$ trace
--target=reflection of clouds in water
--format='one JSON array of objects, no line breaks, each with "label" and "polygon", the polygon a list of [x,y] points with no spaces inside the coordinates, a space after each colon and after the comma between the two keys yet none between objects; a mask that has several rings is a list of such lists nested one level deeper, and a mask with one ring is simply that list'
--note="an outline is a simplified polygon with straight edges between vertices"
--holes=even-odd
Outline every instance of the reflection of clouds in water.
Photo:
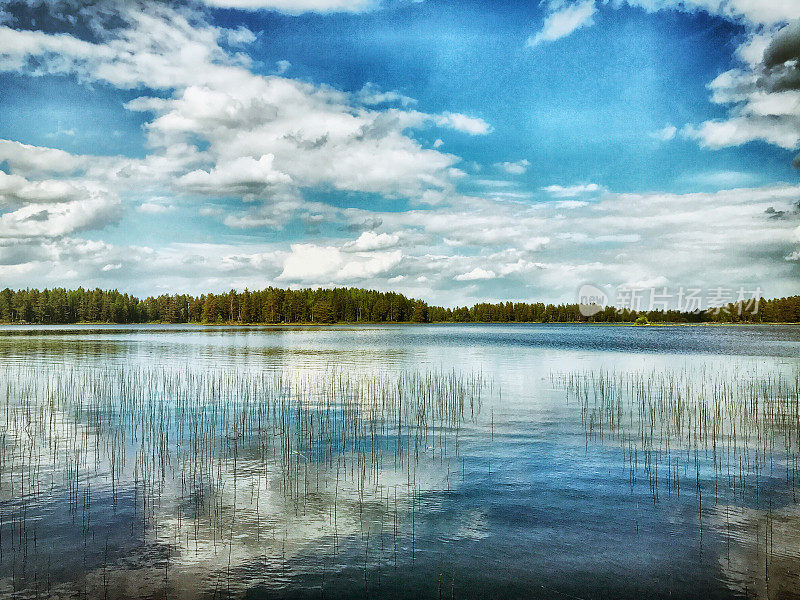
[{"label": "reflection of clouds in water", "polygon": [[[697,377],[711,372],[735,382],[741,372],[766,375],[792,371],[797,362],[694,354],[674,355],[530,346],[522,342],[528,335],[550,335],[559,328],[473,327],[379,328],[364,331],[241,331],[189,329],[183,333],[121,332],[93,337],[36,335],[11,342],[0,335],[0,362],[13,369],[0,370],[0,398],[5,391],[3,380],[14,373],[42,384],[31,396],[30,413],[12,411],[3,442],[4,452],[34,450],[24,460],[37,466],[26,471],[26,487],[39,477],[41,495],[28,498],[28,507],[38,504],[40,554],[47,545],[54,561],[75,556],[75,568],[66,584],[53,580],[50,596],[129,597],[195,597],[260,585],[268,593],[319,585],[323,573],[363,583],[364,548],[369,548],[369,570],[380,562],[392,566],[396,526],[401,577],[410,577],[412,503],[416,508],[416,549],[457,549],[467,565],[470,548],[512,550],[514,541],[528,546],[538,530],[511,512],[509,532],[497,526],[496,513],[522,501],[541,508],[543,517],[557,519],[558,508],[572,501],[577,519],[611,510],[604,492],[629,493],[624,479],[582,479],[579,470],[591,463],[601,473],[628,466],[617,452],[586,458],[582,447],[567,462],[527,461],[529,451],[544,453],[585,444],[578,408],[549,377],[554,373],[685,371]],[[373,448],[370,424],[394,412],[370,401],[388,386],[366,385],[382,379],[395,384],[399,373],[437,371],[467,377],[480,371],[503,385],[484,397],[480,420],[462,419],[458,438],[464,451],[457,459],[452,435],[445,454],[443,440],[430,434],[440,428],[452,433],[455,425],[428,426],[428,438],[408,438],[404,458],[419,451],[412,462],[395,463],[394,429],[378,427]],[[318,417],[333,406],[324,398],[341,398],[337,377],[361,381],[361,395],[352,394],[346,405],[346,436],[338,422],[336,440],[355,434],[367,446],[332,444],[316,454],[298,431],[299,422],[308,434],[313,413],[315,435],[320,433]],[[742,533],[731,537],[733,589],[743,589],[766,557],[757,549],[765,531],[740,524]],[[296,393],[304,389],[301,418],[272,402],[269,411],[251,411],[264,400],[263,391],[242,382],[289,373]],[[696,527],[696,504],[687,488],[685,515],[644,512],[658,520],[658,537]],[[537,482],[533,488],[491,503],[492,483],[479,472],[491,461],[491,475]],[[571,549],[550,540],[536,545],[543,552],[564,552],[548,558],[548,564],[572,565],[575,558],[585,559],[587,533],[580,530]],[[136,492],[140,510],[120,526],[110,507],[110,450],[114,449],[121,512]],[[19,500],[23,461],[3,463],[0,498]],[[131,530],[103,569],[103,527]],[[774,548],[783,543],[786,557],[769,559],[790,569],[798,541],[774,532]],[[693,456],[673,453],[673,464],[680,460],[682,502],[685,483],[694,484]],[[553,481],[558,477],[586,484],[586,494],[577,502]],[[41,402],[60,380],[63,392],[72,390],[70,402]],[[145,393],[136,373],[154,373],[159,394]],[[618,557],[600,543],[589,551],[630,565],[637,555]],[[717,575],[696,571],[678,559],[675,564],[687,578]],[[132,380],[119,399],[113,393],[124,369]],[[764,437],[745,438],[739,429],[740,447],[760,448]],[[264,435],[251,432],[258,415],[272,423]],[[575,338],[595,338],[599,329],[571,328]],[[77,492],[74,496],[49,496],[52,484]],[[0,575],[7,575],[11,553],[5,545]],[[0,578],[0,596],[11,590],[12,577]],[[92,508],[84,513],[82,493],[89,491]],[[670,471],[659,468],[657,483],[662,486]],[[736,329],[751,348],[750,330]],[[685,336],[696,337],[707,331],[685,329]],[[527,463],[541,467],[535,475],[524,470]],[[530,567],[522,556],[515,564],[521,571]],[[455,489],[459,503],[440,492]],[[208,409],[216,404],[224,408],[215,417]],[[96,554],[82,563],[84,547]],[[770,592],[779,576],[770,570]],[[40,562],[39,583],[44,582],[45,565]],[[651,335],[631,328],[625,335]],[[563,534],[570,535],[571,527],[557,524]],[[88,387],[75,386],[80,377],[89,382]],[[710,470],[700,474],[712,486]],[[281,426],[291,433],[281,442]],[[469,476],[462,480],[464,456]],[[13,472],[15,489],[6,486]],[[495,439],[490,445],[490,417]],[[16,573],[17,588],[26,585]],[[116,412],[123,396],[125,411]],[[11,542],[3,529],[2,544]]]},{"label": "reflection of clouds in water", "polygon": [[473,510],[465,511],[455,515],[455,524],[457,528],[454,535],[454,539],[476,540],[481,540],[489,537],[488,525],[485,511],[474,509]]},{"label": "reflection of clouds in water", "polygon": [[[421,494],[451,488],[450,470],[458,447],[453,438],[463,423],[476,417],[485,383],[481,376],[434,373],[377,374],[335,371],[271,373],[229,370],[201,371],[113,367],[105,369],[10,369],[5,373],[8,383],[8,423],[2,448],[9,482],[16,471],[29,477],[24,492],[17,480],[3,492],[24,510],[54,505],[53,490],[69,487],[69,509],[53,513],[60,527],[76,529],[68,514],[80,515],[80,531],[72,536],[96,553],[104,538],[95,536],[95,527],[113,526],[113,517],[90,507],[104,494],[135,491],[143,544],[120,559],[102,560],[101,580],[92,560],[63,587],[64,593],[102,583],[104,597],[111,585],[131,597],[130,581],[138,582],[138,596],[148,596],[180,580],[182,593],[212,590],[224,573],[227,587],[230,573],[257,569],[238,582],[274,586],[294,558],[328,554],[335,558],[341,548],[371,534],[374,539],[408,537],[409,513]],[[26,529],[24,547],[10,547],[14,566],[29,547]],[[34,526],[18,515],[19,530]],[[34,570],[34,593],[38,593],[38,571]]]},{"label": "reflection of clouds in water", "polygon": [[[181,498],[186,496],[177,477],[169,481],[162,491],[161,501],[152,515],[146,533],[146,543],[119,560],[84,573],[76,580],[52,586],[49,598],[70,597],[86,594],[91,597],[126,598],[149,598],[163,594],[177,598],[193,598],[215,589],[240,593],[256,585],[273,590],[288,585],[297,568],[314,569],[314,564],[332,570],[347,565],[353,551],[348,545],[363,543],[367,532],[371,534],[369,568],[391,562],[396,525],[398,545],[407,545],[410,532],[412,497],[438,490],[441,483],[440,458],[428,457],[417,463],[413,486],[408,484],[408,471],[390,468],[381,471],[380,485],[360,490],[356,484],[343,482],[336,489],[334,473],[322,466],[320,476],[325,482],[296,501],[280,493],[280,472],[266,477],[261,472],[243,465],[221,464],[221,487],[205,491],[209,500],[198,513],[181,509]],[[453,515],[454,539],[482,539],[487,536],[485,517],[475,510]],[[9,580],[0,581],[0,588],[11,585]],[[359,561],[364,559],[363,550],[358,550]]]},{"label": "reflection of clouds in water", "polygon": [[727,505],[716,505],[708,511],[706,518],[723,539],[719,563],[724,581],[733,592],[761,600],[796,598],[800,590],[800,506],[796,505],[772,511]]}]

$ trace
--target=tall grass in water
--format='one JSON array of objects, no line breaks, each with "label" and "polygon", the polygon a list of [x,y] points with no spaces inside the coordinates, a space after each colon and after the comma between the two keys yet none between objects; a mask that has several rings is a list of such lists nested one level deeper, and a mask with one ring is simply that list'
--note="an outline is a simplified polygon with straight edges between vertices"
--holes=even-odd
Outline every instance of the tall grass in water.
[{"label": "tall grass in water", "polygon": [[692,493],[699,503],[701,541],[704,524],[726,540],[726,555],[721,559],[730,587],[747,597],[778,598],[795,596],[800,588],[800,573],[797,568],[799,534],[787,534],[800,526],[800,513],[797,508],[800,479],[800,371],[761,373],[742,369],[730,371],[686,368],[682,370],[624,372],[600,371],[554,375],[554,381],[566,390],[568,401],[578,405],[587,448],[594,443],[618,445],[624,456],[623,462],[632,490],[644,479],[654,502]]},{"label": "tall grass in water", "polygon": [[[409,372],[397,374],[357,374],[335,371],[312,374],[270,372],[171,370],[153,368],[35,369],[17,366],[0,374],[0,590],[26,595],[46,593],[83,594],[89,597],[163,593],[237,593],[238,574],[249,568],[248,584],[279,585],[286,580],[291,557],[312,547],[322,548],[322,586],[326,568],[335,568],[336,556],[360,537],[364,547],[364,578],[371,577],[371,566],[395,563],[398,552],[414,552],[414,529],[421,492],[449,488],[464,426],[476,420],[489,384],[480,373]],[[61,525],[73,536],[81,576],[58,569],[59,558],[45,540]],[[124,522],[139,550],[121,549],[112,522]],[[134,581],[121,580],[120,558],[137,563]]]},{"label": "tall grass in water", "polygon": [[562,375],[555,378],[567,391],[569,399],[578,403],[586,440],[614,440],[624,450],[634,478],[640,465],[651,481],[654,498],[665,488],[667,493],[680,493],[680,474],[692,473],[696,485],[702,480],[702,458],[709,458],[715,493],[723,486],[741,497],[751,491],[757,495],[764,478],[784,474],[795,495],[800,481],[798,470],[800,454],[800,371],[791,374],[721,373],[706,371],[683,370],[619,373],[600,371]]}]

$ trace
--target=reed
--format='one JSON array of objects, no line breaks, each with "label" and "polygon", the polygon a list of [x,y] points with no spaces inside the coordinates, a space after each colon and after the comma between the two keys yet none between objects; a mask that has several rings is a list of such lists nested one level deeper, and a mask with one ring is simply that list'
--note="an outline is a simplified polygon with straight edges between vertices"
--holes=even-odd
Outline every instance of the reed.
[{"label": "reed", "polygon": [[[638,483],[646,485],[654,503],[659,504],[666,496],[676,499],[687,492],[694,494],[697,500],[701,546],[705,529],[711,529],[725,541],[725,557],[720,559],[731,589],[747,597],[770,598],[791,597],[800,589],[800,580],[789,548],[797,548],[796,513],[800,467],[800,371],[779,370],[762,374],[757,369],[711,370],[701,367],[694,369],[631,372],[595,371],[555,375],[552,379],[566,391],[569,402],[578,404],[587,450],[590,444],[615,445],[620,449],[632,493],[636,493]],[[776,545],[773,531],[776,527],[782,532]]]},{"label": "reed", "polygon": [[784,478],[796,502],[800,457],[800,372],[760,374],[756,371],[719,372],[700,368],[675,371],[624,372],[596,371],[556,375],[552,378],[567,392],[568,401],[577,403],[586,441],[615,442],[624,453],[632,484],[642,472],[648,479],[655,500],[665,487],[668,494],[679,494],[690,478],[698,495],[704,492],[701,482],[709,479],[715,501],[725,492],[745,502],[749,493],[759,497],[766,479],[778,476]]},{"label": "reed", "polygon": [[[212,572],[217,590],[237,594],[237,571],[257,562],[264,568],[263,585],[276,585],[286,574],[288,558],[313,544],[328,552],[323,562],[334,565],[344,543],[362,537],[365,583],[374,565],[395,565],[405,537],[412,536],[419,496],[427,489],[442,489],[441,465],[459,460],[459,431],[477,421],[485,392],[492,387],[482,374],[447,372],[356,373],[332,370],[326,372],[170,369],[153,367],[48,368],[14,365],[0,374],[0,570],[17,596],[53,593],[58,585],[65,596],[77,591],[92,597],[131,593],[121,581],[109,582],[124,556],[149,555],[155,571],[137,576],[146,593],[160,595],[192,585],[193,576],[207,583]],[[37,533],[42,530],[42,511],[49,509],[71,514],[74,538],[81,544],[88,573],[79,581],[50,569],[39,552]],[[123,506],[132,512],[128,540],[137,550],[117,551],[103,530],[112,512]]]}]

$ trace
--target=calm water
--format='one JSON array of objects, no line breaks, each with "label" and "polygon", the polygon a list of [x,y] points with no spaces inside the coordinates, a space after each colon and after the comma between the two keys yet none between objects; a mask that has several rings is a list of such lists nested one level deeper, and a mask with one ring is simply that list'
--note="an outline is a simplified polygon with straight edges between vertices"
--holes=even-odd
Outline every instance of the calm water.
[{"label": "calm water", "polygon": [[800,326],[716,327],[455,326],[310,328],[88,327],[0,327],[0,594],[4,597],[264,597],[793,598],[800,597],[800,412]]}]

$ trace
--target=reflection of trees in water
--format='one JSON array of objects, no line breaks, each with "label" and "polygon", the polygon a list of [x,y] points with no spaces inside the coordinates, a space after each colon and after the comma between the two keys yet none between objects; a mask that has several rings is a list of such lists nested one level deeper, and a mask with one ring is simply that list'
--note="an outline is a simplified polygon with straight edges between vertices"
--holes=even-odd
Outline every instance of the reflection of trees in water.
[{"label": "reflection of trees in water", "polygon": [[[168,589],[201,592],[218,586],[238,588],[237,573],[248,572],[247,584],[280,585],[295,558],[313,550],[335,567],[340,552],[348,552],[354,538],[363,547],[365,571],[373,562],[390,562],[410,544],[413,553],[415,517],[421,493],[448,488],[455,477],[462,425],[475,419],[488,386],[480,374],[432,373],[383,374],[331,372],[305,375],[235,371],[179,371],[148,368],[64,369],[36,370],[17,366],[0,376],[3,415],[0,491],[4,500],[0,563],[4,585],[34,593],[56,589],[131,596],[133,580],[141,596]],[[64,529],[87,554],[102,554],[102,562],[58,582],[51,578],[50,560],[37,559],[42,542],[64,543]],[[134,550],[115,554],[100,531],[113,526],[117,502],[132,495],[135,515],[129,527],[143,542]],[[49,524],[27,516],[49,506],[56,521]],[[63,506],[52,506],[60,494],[68,499]]]},{"label": "reflection of trees in water", "polygon": [[[368,368],[372,365],[405,356],[406,352],[393,348],[354,347],[345,350],[335,347],[325,348],[311,343],[308,347],[283,345],[276,340],[274,344],[250,345],[243,342],[256,331],[278,336],[283,333],[302,334],[304,330],[300,328],[286,330],[276,327],[265,329],[242,329],[231,328],[207,330],[193,327],[183,344],[181,338],[159,339],[159,330],[136,330],[144,339],[131,336],[131,330],[104,329],[95,340],[89,337],[98,334],[97,329],[70,330],[68,337],[61,331],[23,330],[0,336],[0,360],[4,364],[30,365],[33,360],[54,365],[68,364],[70,369],[80,365],[93,367],[99,362],[105,365],[129,366],[133,360],[149,365],[165,356],[185,354],[198,365],[203,364],[211,370],[222,364],[258,370],[264,369],[264,359],[287,368],[316,366],[322,360],[333,366],[340,364],[345,356],[351,361],[356,361]],[[175,333],[174,328],[163,333]],[[237,344],[237,338],[244,343]]]}]

